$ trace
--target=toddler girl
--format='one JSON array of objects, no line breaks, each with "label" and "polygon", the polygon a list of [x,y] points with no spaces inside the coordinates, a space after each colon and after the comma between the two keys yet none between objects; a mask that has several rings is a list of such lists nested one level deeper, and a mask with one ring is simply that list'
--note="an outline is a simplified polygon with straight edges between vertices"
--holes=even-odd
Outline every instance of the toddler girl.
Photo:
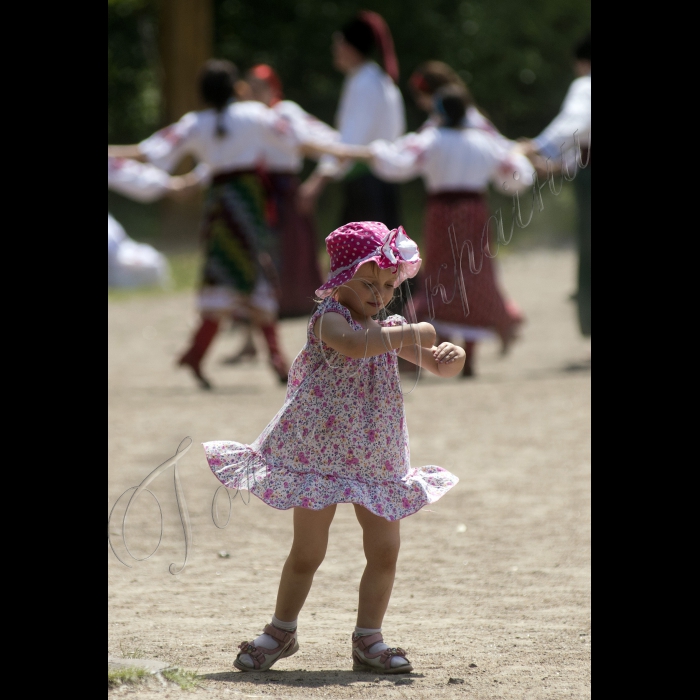
[{"label": "toddler girl", "polygon": [[282,572],[273,622],[252,642],[243,642],[234,664],[241,671],[262,671],[297,651],[297,618],[310,589],[314,574],[325,557],[329,529],[338,503],[353,503],[362,531],[367,564],[360,584],[357,623],[352,639],[353,669],[381,673],[405,673],[413,670],[403,650],[385,645],[380,631],[394,581],[399,545],[399,520],[436,501],[459,481],[456,476],[437,466],[411,467],[397,355],[443,377],[458,375],[464,362],[464,350],[446,341],[435,348],[435,331],[429,323],[408,324],[402,316],[386,316],[385,309],[401,282],[416,275],[421,263],[417,247],[401,228],[390,231],[380,222],[357,222],[340,227],[325,239],[331,262],[330,280],[315,291],[321,302],[308,323],[307,342],[291,367],[286,402],[273,420],[252,445],[220,441],[203,444],[213,474],[228,488],[248,490],[276,509],[294,508],[294,540]]}]

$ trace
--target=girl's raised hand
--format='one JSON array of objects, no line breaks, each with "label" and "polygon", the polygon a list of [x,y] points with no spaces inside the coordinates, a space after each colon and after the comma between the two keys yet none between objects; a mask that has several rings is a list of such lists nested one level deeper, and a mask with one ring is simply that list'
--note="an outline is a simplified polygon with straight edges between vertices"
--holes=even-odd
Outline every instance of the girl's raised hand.
[{"label": "girl's raised hand", "polygon": [[465,351],[461,348],[449,342],[442,342],[439,346],[431,348],[436,362],[440,364],[448,364],[457,360],[461,357],[465,356]]}]

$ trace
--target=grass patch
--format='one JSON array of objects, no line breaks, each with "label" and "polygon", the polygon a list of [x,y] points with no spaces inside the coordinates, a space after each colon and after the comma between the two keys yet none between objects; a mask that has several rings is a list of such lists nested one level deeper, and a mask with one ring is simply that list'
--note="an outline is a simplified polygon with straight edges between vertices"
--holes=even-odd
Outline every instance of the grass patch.
[{"label": "grass patch", "polygon": [[162,670],[161,675],[167,680],[178,685],[182,690],[192,690],[200,686],[201,684],[200,678],[196,672],[183,670],[178,668]]},{"label": "grass patch", "polygon": [[128,668],[108,669],[108,689],[126,684],[135,684],[140,682],[150,674],[144,669],[136,667],[126,667]]},{"label": "grass patch", "polygon": [[200,270],[202,263],[202,253],[199,251],[188,251],[190,252],[173,253],[166,256],[170,265],[173,281],[173,289],[176,291],[194,289],[199,278]]},{"label": "grass patch", "polygon": [[136,658],[139,659],[149,658],[148,654],[144,649],[136,648],[129,650],[120,642],[119,646],[120,650],[121,658],[127,658],[132,659]]},{"label": "grass patch", "polygon": [[[144,669],[137,667],[125,667],[127,668],[108,669],[108,688],[115,688],[124,685],[136,685],[155,675]],[[200,676],[195,671],[189,671],[178,668],[163,669],[158,675],[167,681],[178,686],[184,690],[194,690],[202,685]]]}]

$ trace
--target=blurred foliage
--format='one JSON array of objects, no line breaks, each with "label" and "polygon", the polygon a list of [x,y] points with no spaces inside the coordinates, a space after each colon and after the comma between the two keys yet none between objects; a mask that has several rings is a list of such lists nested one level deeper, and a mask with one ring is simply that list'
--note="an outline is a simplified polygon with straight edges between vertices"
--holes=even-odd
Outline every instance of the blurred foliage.
[{"label": "blurred foliage", "polygon": [[[401,68],[400,85],[407,100],[409,129],[417,127],[425,117],[414,108],[407,89],[407,81],[414,68],[423,61],[431,59],[443,60],[455,68],[470,86],[477,100],[507,135],[536,134],[557,111],[571,78],[571,48],[587,31],[590,20],[590,0],[501,0],[494,2],[483,0],[375,0],[368,2],[347,1],[342,3],[314,0],[257,0],[254,4],[243,0],[220,0],[216,2],[215,45],[217,52],[244,67],[257,62],[268,62],[279,71],[289,97],[326,121],[333,120],[342,80],[330,63],[331,34],[359,9],[372,9],[383,15],[392,30]],[[246,33],[246,27],[256,28],[253,33]]]},{"label": "blurred foliage", "polygon": [[160,65],[158,57],[157,32],[157,3],[153,0],[108,0],[108,138],[110,143],[124,143],[139,140],[154,132],[161,126],[160,101]]},{"label": "blurred foliage", "polygon": [[[401,67],[401,87],[406,98],[409,128],[418,127],[424,116],[414,108],[406,86],[411,72],[423,60],[440,59],[453,66],[470,86],[477,101],[507,136],[534,135],[556,114],[571,78],[571,47],[584,35],[590,24],[590,0],[400,0],[379,0],[334,2],[319,0],[214,0],[214,54],[232,60],[243,70],[260,61],[272,64],[281,75],[288,96],[319,117],[332,123],[342,83],[342,76],[333,69],[330,56],[331,34],[359,9],[372,9],[383,15],[391,27]],[[108,0],[108,26],[109,136],[111,142],[128,142],[144,138],[159,125],[159,67],[157,47],[157,0]]]}]

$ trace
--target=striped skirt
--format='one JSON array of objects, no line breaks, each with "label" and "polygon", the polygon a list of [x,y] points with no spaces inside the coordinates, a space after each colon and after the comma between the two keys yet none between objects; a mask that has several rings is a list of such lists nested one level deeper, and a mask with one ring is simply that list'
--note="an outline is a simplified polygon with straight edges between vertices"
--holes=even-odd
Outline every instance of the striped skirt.
[{"label": "striped skirt", "polygon": [[277,240],[266,220],[268,197],[259,175],[251,171],[237,171],[216,176],[206,196],[201,232],[205,258],[201,281],[200,306],[201,311],[231,312],[235,316],[246,317],[248,305],[273,314],[277,312],[276,276],[272,260],[278,257]]}]

